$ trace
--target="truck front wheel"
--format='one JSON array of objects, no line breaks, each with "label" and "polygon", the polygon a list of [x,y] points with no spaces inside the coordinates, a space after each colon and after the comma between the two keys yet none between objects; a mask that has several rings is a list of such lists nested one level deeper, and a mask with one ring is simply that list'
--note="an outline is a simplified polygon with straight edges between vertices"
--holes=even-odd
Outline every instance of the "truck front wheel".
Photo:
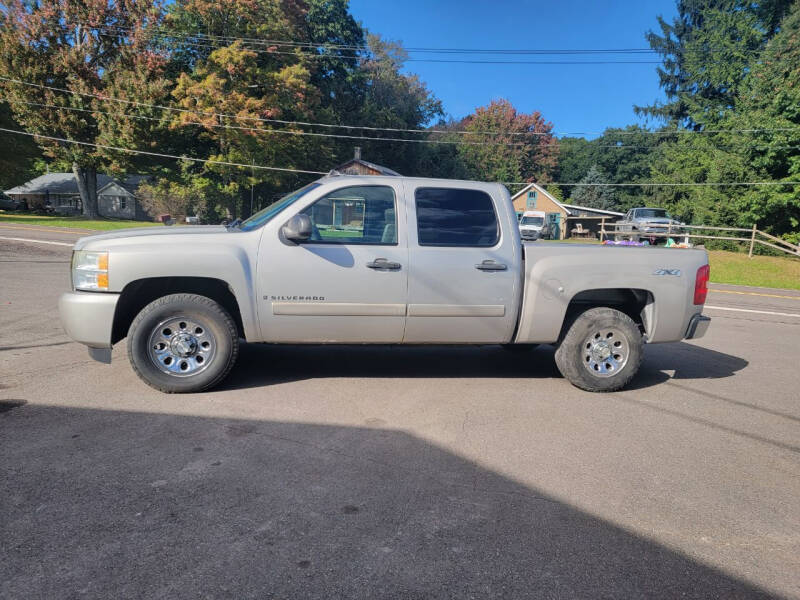
[{"label": "truck front wheel", "polygon": [[132,367],[139,377],[152,387],[166,393],[185,393],[202,391],[216,385],[229,373],[237,358],[239,345],[238,331],[234,321],[225,309],[209,298],[194,294],[173,294],[158,299],[145,306],[133,321],[128,334],[128,354]]},{"label": "truck front wheel", "polygon": [[586,310],[574,320],[557,346],[555,357],[557,367],[563,376],[578,388],[593,392],[605,392],[616,391],[628,384],[638,371],[643,357],[643,337],[636,323],[627,315],[617,310],[605,306]]}]

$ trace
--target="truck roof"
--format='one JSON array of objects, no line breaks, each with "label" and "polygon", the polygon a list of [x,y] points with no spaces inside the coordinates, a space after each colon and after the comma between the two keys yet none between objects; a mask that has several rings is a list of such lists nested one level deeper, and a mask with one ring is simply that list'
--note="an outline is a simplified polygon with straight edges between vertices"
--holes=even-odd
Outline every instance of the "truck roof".
[{"label": "truck roof", "polygon": [[440,178],[397,176],[371,175],[329,174],[322,177],[318,180],[321,183],[326,183],[334,181],[345,181],[350,180],[361,183],[370,182],[390,182],[400,180],[414,182],[425,182],[450,186],[460,184],[468,184],[471,186],[498,186],[507,190],[503,184],[494,182],[488,182],[473,180],[464,180]]}]

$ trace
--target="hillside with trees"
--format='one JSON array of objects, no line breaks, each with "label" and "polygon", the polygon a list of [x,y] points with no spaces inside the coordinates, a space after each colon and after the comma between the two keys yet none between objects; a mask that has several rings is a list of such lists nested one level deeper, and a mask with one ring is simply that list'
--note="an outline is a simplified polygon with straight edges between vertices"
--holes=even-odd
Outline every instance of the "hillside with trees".
[{"label": "hillside with trees", "polygon": [[[410,175],[543,183],[565,201],[622,211],[637,205],[663,206],[687,222],[758,227],[796,241],[800,227],[800,185],[754,186],[716,185],[727,182],[800,181],[800,174],[800,1],[678,0],[678,16],[670,21],[657,17],[657,29],[645,34],[650,46],[662,59],[657,73],[666,100],[635,109],[643,123],[609,129],[594,139],[555,136],[555,127],[540,112],[523,113],[505,99],[494,99],[460,120],[449,118],[435,93],[405,68],[408,57],[402,46],[365,29],[350,13],[347,0],[180,0],[162,3],[92,3],[10,0],[0,11],[0,117],[5,127],[94,145],[3,134],[13,152],[3,153],[3,182],[7,187],[45,168],[73,171],[80,184],[85,214],[95,213],[97,173],[145,173],[154,176],[145,193],[149,206],[198,214],[209,221],[243,216],[317,176],[292,170],[324,172],[353,156],[353,146],[361,146],[364,158]],[[186,158],[182,160],[125,152],[124,148]],[[639,184],[672,183],[673,187]]]}]

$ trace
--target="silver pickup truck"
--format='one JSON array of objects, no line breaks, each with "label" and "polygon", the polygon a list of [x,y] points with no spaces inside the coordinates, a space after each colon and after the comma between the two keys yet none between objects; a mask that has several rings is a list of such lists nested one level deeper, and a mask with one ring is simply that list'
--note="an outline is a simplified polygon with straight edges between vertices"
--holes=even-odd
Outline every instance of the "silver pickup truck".
[{"label": "silver pickup truck", "polygon": [[665,209],[659,208],[638,207],[630,209],[622,219],[616,222],[615,227],[616,240],[625,237],[632,239],[649,239],[650,243],[665,242],[665,235],[673,232],[677,233],[681,230],[676,227],[684,224],[680,221],[673,219]]},{"label": "silver pickup truck", "polygon": [[194,226],[133,229],[84,237],[75,244],[72,261],[72,291],[60,297],[60,317],[69,337],[88,346],[91,357],[110,363],[112,346],[127,336],[128,355],[134,370],[146,383],[163,392],[195,392],[215,386],[228,374],[237,358],[240,341],[289,344],[500,344],[511,350],[530,348],[537,344],[555,344],[555,360],[561,373],[577,387],[591,391],[614,391],[626,385],[640,368],[644,343],[670,342],[703,336],[711,319],[702,315],[708,280],[707,252],[697,250],[522,242],[508,189],[493,183],[397,177],[327,176],[294,192],[234,226]]}]

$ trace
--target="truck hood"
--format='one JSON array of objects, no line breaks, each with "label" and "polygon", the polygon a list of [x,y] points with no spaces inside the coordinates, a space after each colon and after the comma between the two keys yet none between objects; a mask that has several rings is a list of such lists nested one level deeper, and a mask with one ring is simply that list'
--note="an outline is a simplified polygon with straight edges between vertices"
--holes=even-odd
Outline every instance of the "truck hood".
[{"label": "truck hood", "polygon": [[[224,233],[228,231],[226,227],[221,225],[212,225],[208,226],[180,226],[146,227],[123,229],[83,237],[77,240],[74,247],[75,250],[80,250],[91,244],[95,244],[98,242],[128,238],[147,237],[169,235],[177,236],[191,234],[215,234]],[[237,232],[239,230],[231,230],[231,233]]]},{"label": "truck hood", "polygon": [[662,218],[649,218],[637,219],[637,222],[645,224],[662,225],[674,224],[678,224],[678,221],[668,218],[660,217]]}]

